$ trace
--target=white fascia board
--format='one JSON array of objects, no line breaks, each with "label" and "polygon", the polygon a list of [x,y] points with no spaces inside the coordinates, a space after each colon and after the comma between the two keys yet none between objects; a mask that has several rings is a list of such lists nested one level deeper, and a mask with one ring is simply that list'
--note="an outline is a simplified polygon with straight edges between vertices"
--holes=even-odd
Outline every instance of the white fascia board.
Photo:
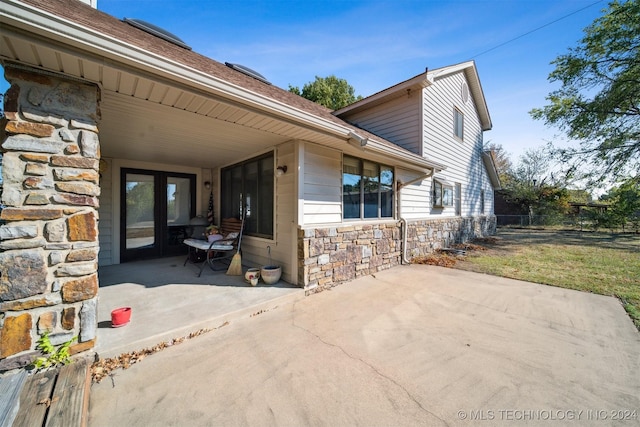
[{"label": "white fascia board", "polygon": [[121,62],[140,69],[151,71],[155,74],[160,74],[174,81],[209,92],[213,92],[219,96],[235,99],[258,108],[296,121],[346,139],[351,129],[333,122],[292,107],[280,102],[232,84],[224,80],[186,66],[178,62],[169,60],[161,56],[67,20],[34,7],[14,0],[3,0],[0,6],[0,21],[27,30],[37,30],[37,34],[76,46],[110,59],[116,63]]}]

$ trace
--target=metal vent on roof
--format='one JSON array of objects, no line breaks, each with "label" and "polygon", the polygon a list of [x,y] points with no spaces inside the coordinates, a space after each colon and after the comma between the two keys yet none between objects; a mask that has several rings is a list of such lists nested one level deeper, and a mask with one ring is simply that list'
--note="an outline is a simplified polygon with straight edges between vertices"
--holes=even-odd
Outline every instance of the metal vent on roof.
[{"label": "metal vent on roof", "polygon": [[262,75],[254,70],[242,65],[233,63],[225,62],[225,65],[248,76],[252,77],[264,83],[271,85],[271,83]]},{"label": "metal vent on roof", "polygon": [[128,18],[124,18],[123,21],[129,24],[150,34],[170,42],[191,51],[191,47],[189,46],[177,36],[167,31],[162,28],[142,20],[138,19]]}]

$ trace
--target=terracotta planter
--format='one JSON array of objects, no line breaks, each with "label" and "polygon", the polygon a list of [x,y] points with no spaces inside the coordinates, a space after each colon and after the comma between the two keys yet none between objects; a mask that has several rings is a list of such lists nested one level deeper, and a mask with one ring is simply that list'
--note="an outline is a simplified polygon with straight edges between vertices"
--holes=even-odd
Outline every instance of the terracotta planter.
[{"label": "terracotta planter", "polygon": [[129,323],[131,315],[131,307],[123,307],[113,310],[111,313],[111,317],[112,327],[116,328],[124,326]]}]

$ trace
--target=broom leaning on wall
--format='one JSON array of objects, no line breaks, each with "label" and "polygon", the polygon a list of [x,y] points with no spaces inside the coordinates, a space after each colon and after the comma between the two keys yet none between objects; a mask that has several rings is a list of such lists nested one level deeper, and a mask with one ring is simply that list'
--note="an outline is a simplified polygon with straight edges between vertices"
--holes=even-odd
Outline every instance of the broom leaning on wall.
[{"label": "broom leaning on wall", "polygon": [[243,214],[237,250],[232,259],[228,269],[226,273],[228,275],[240,276],[243,274],[242,269],[242,264],[240,252],[240,248],[243,235],[243,231],[245,219],[245,215]]}]

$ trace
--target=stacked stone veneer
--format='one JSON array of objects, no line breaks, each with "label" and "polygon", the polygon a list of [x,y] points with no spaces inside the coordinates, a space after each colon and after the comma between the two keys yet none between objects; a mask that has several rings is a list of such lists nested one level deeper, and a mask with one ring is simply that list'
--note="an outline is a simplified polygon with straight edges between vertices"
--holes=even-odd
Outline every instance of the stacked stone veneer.
[{"label": "stacked stone veneer", "polygon": [[99,89],[95,86],[7,66],[4,75],[12,85],[4,97],[5,118],[3,123],[4,133],[2,144],[3,160],[3,208],[0,218],[0,371],[30,364],[36,353],[37,338],[48,330],[52,344],[60,344],[77,336],[78,341],[71,347],[72,353],[92,349],[95,343],[98,282],[97,271],[98,240],[97,215],[99,188],[99,144],[97,124],[99,117]]},{"label": "stacked stone veneer", "polygon": [[[368,275],[400,264],[402,260],[403,238],[401,222],[389,224],[367,225],[305,229],[299,230],[298,241],[299,282],[309,291],[319,291],[364,275]],[[495,215],[469,218],[453,218],[407,222],[407,234],[406,241],[408,258],[427,254],[435,250],[479,237],[495,234],[496,230]]]}]

